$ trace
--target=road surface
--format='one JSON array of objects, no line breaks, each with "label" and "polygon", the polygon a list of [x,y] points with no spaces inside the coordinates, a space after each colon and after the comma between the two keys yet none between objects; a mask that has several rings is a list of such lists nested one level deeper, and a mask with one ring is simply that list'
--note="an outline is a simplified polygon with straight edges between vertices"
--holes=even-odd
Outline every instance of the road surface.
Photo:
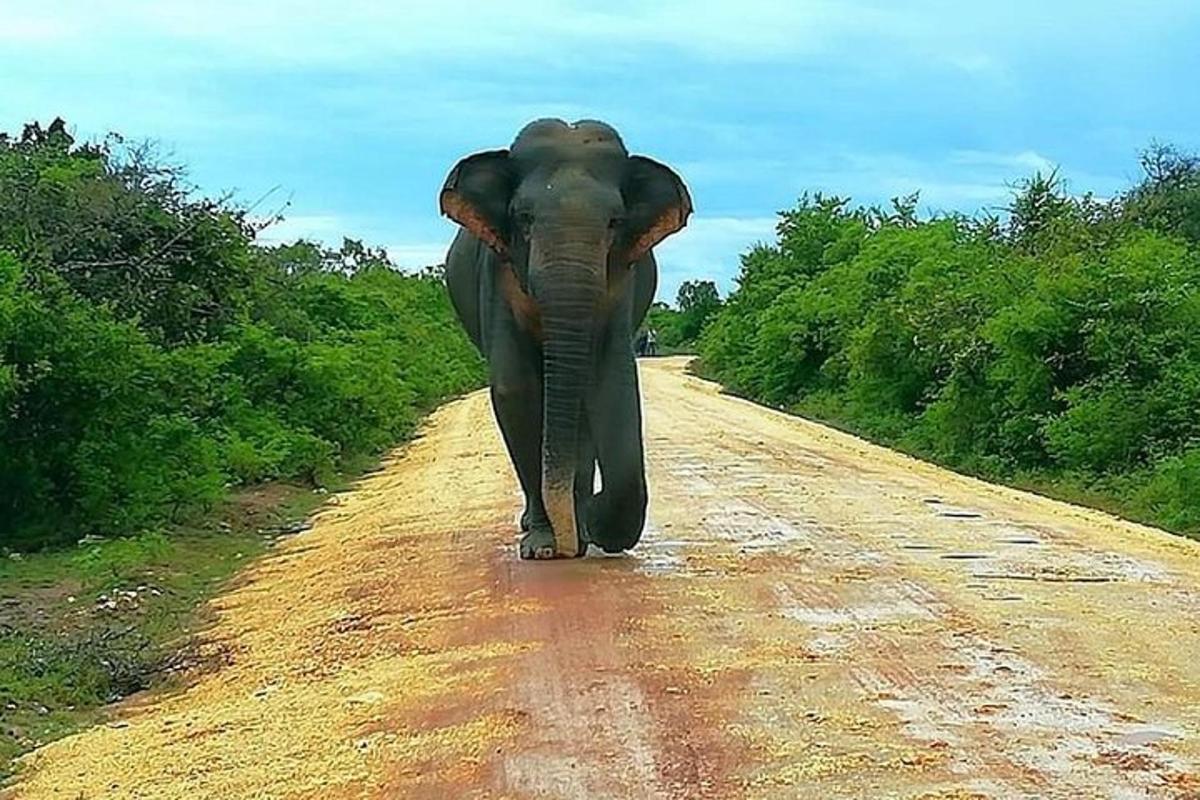
[{"label": "road surface", "polygon": [[811,423],[720,395],[713,385],[685,375],[679,358],[642,363],[652,506],[645,543],[631,556],[548,563],[519,562],[513,544],[520,497],[482,392],[439,409],[420,438],[319,514],[314,528],[282,545],[217,602],[220,617],[203,641],[206,666],[184,690],[139,699],[109,723],[35,752],[13,796],[23,798],[938,798],[1200,798],[1200,545],[1092,512],[967,479]]}]

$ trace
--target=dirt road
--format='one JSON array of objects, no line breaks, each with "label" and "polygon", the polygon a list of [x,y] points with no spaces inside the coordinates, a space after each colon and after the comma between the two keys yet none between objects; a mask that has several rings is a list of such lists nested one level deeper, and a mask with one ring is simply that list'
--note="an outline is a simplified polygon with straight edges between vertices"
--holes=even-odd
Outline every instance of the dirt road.
[{"label": "dirt road", "polygon": [[683,375],[680,359],[643,363],[652,500],[651,525],[643,545],[630,557],[529,564],[515,559],[514,524],[520,501],[483,393],[440,409],[423,437],[319,515],[314,528],[278,549],[219,602],[219,621],[206,637],[207,669],[184,691],[140,700],[113,722],[39,750],[12,796],[23,798],[1031,798],[1200,798],[1200,545],[1094,513],[966,479],[803,421],[718,395],[714,386]]}]

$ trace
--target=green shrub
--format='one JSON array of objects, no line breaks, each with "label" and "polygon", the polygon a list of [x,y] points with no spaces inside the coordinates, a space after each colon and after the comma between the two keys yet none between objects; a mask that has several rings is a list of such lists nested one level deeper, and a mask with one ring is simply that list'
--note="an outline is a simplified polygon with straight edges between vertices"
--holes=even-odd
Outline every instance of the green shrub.
[{"label": "green shrub", "polygon": [[1196,487],[1200,485],[1200,447],[1196,447],[1180,455],[1167,458],[1158,462],[1148,474],[1130,482],[1132,498],[1135,507],[1145,516],[1177,530],[1194,531],[1200,530],[1200,507],[1196,500]]}]

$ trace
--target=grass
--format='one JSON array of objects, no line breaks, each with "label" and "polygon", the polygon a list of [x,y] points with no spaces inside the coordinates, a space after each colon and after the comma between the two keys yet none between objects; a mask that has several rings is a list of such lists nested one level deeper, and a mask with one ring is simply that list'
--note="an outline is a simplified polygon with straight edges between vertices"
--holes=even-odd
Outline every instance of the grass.
[{"label": "grass", "polygon": [[[103,719],[105,705],[149,687],[169,682],[185,660],[181,658],[192,635],[207,622],[202,603],[222,589],[240,568],[266,550],[277,537],[297,531],[297,524],[326,498],[308,488],[276,482],[241,491],[200,524],[112,540],[82,541],[78,547],[35,554],[0,556],[0,783],[14,774],[21,754]],[[356,464],[355,474],[370,464]],[[345,488],[348,478],[334,488]]]}]

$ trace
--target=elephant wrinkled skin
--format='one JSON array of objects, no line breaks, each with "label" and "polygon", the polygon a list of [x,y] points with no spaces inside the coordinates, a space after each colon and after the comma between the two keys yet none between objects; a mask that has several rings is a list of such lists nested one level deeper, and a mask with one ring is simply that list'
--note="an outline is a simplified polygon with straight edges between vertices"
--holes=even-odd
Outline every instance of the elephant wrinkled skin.
[{"label": "elephant wrinkled skin", "polygon": [[[520,554],[525,559],[581,556],[590,542],[611,553],[636,545],[644,524],[647,499],[638,383],[632,337],[645,315],[656,291],[657,269],[651,248],[685,225],[692,209],[689,193],[679,176],[657,161],[629,155],[617,131],[602,122],[547,119],[527,124],[509,149],[481,152],[462,159],[451,171],[440,194],[441,211],[462,226],[446,257],[446,282],[459,319],[488,362],[493,407],[526,499]],[[597,464],[601,475],[601,492],[592,494]]]}]

